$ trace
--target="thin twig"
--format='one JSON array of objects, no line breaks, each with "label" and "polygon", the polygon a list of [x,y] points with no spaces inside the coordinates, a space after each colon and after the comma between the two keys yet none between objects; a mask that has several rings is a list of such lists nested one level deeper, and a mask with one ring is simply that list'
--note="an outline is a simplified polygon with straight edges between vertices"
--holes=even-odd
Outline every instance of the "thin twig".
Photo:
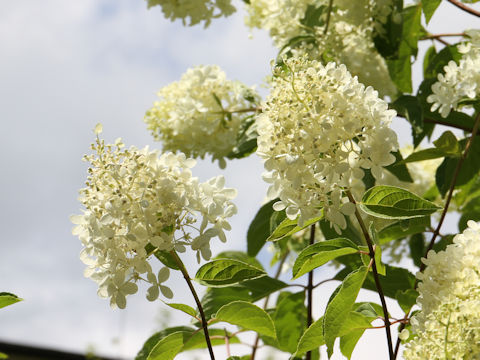
[{"label": "thin twig", "polygon": [[204,333],[205,338],[209,352],[211,360],[215,360],[212,345],[211,343],[206,320],[202,305],[193,285],[186,269],[183,263],[177,254],[173,249],[170,253],[173,257],[178,265],[181,272],[194,298],[200,314],[201,318],[201,322]]},{"label": "thin twig", "polygon": [[480,17],[480,11],[478,11],[468,6],[457,0],[448,0],[450,3],[466,12],[478,17]]},{"label": "thin twig", "polygon": [[334,278],[330,278],[322,281],[321,281],[313,286],[314,289],[323,284],[327,282],[338,280]]},{"label": "thin twig", "polygon": [[[312,311],[313,297],[313,270],[311,270],[308,274],[307,297],[307,328],[309,328],[313,321]],[[310,238],[309,245],[313,245],[314,244],[315,234],[315,222],[312,226],[311,224],[310,233]],[[312,354],[311,350],[306,353],[306,360],[311,360]]]},{"label": "thin twig", "polygon": [[465,33],[442,33],[438,34],[429,34],[422,37],[419,39],[422,40],[433,39],[445,37],[464,37],[465,35]]},{"label": "thin twig", "polygon": [[[439,235],[451,201],[459,173],[464,161],[468,155],[470,149],[472,145],[474,139],[477,135],[479,129],[480,123],[480,113],[476,116],[474,125],[471,136],[467,142],[463,153],[456,166],[452,180],[446,200],[444,208],[442,212],[441,217],[437,226],[433,232],[433,234],[424,256],[427,257],[428,252],[433,248],[436,239]],[[394,359],[397,357],[401,341],[398,337],[397,339],[394,351]],[[420,269],[420,272],[424,272],[426,265],[422,262]],[[399,333],[405,328],[405,324],[402,323],[399,328]],[[404,320],[408,318],[411,308],[405,314]],[[416,279],[414,286],[415,290],[418,285],[418,279]]]},{"label": "thin twig", "polygon": [[[393,346],[390,327],[390,324],[387,306],[381,285],[376,265],[375,258],[375,252],[371,238],[360,214],[356,206],[355,205],[355,215],[359,224],[361,228],[369,249],[370,258],[372,259],[372,269],[373,275],[375,282],[376,288],[380,298],[384,315],[384,318],[387,340],[390,360],[394,360]],[[356,204],[356,202],[351,192],[347,190],[346,193],[351,203]]]},{"label": "thin twig", "polygon": [[324,34],[327,34],[329,26],[331,15],[333,4],[333,0],[329,0],[329,2],[327,12],[327,16],[324,30]]},{"label": "thin twig", "polygon": [[[282,256],[279,262],[279,264],[276,272],[274,278],[277,279],[279,278],[283,265],[287,258],[289,254],[289,251],[286,251]],[[250,360],[254,360],[255,358],[256,352],[259,347],[258,343],[259,341],[259,336],[257,333],[255,341],[252,347],[252,352],[250,358]],[[265,299],[263,307],[264,311],[267,308],[270,295],[268,295]]]},{"label": "thin twig", "polygon": [[227,331],[225,327],[224,329],[225,335],[225,341],[227,357],[230,357],[231,356],[230,349],[229,336]]}]

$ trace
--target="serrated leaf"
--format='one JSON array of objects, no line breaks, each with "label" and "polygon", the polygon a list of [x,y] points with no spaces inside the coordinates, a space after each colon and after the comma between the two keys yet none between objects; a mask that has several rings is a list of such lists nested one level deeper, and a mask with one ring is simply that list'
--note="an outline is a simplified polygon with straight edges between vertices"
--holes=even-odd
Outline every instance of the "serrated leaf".
[{"label": "serrated leaf", "polygon": [[196,318],[196,311],[190,306],[185,304],[177,303],[167,303],[165,302],[166,305],[174,309],[179,310],[195,318]]},{"label": "serrated leaf", "polygon": [[323,320],[324,329],[323,330],[325,342],[327,346],[327,351],[330,357],[333,352],[333,347],[335,340],[339,335],[341,329],[348,317],[350,308],[351,309],[366,278],[368,271],[367,267],[362,266],[348,275],[337,289],[337,292],[328,304],[325,313]]},{"label": "serrated leaf", "polygon": [[23,300],[24,299],[20,298],[14,294],[6,292],[0,292],[0,308],[2,308],[13,304],[19,302]]},{"label": "serrated leaf", "polygon": [[412,289],[402,291],[400,290],[397,292],[395,297],[398,303],[402,310],[406,313],[410,311],[412,307],[416,304],[416,300],[419,295],[419,294],[416,290]]},{"label": "serrated leaf", "polygon": [[294,356],[300,356],[307,352],[317,348],[325,344],[324,337],[323,324],[324,326],[323,316],[321,318],[314,322],[304,333],[301,337],[298,344],[297,349]]},{"label": "serrated leaf", "polygon": [[437,205],[414,194],[404,189],[391,186],[375,186],[367,191],[363,196],[362,201],[359,205],[362,210],[366,213],[373,216],[388,219],[407,219],[429,215],[440,209]]},{"label": "serrated leaf", "polygon": [[377,235],[379,240],[379,244],[381,245],[394,240],[405,238],[411,235],[424,232],[426,228],[430,227],[430,215],[425,217],[421,217],[405,220],[398,221],[391,224],[378,231]]},{"label": "serrated leaf", "polygon": [[274,324],[269,315],[263,310],[257,306],[245,301],[234,301],[220,308],[215,316],[216,320],[227,322],[245,329],[251,330],[263,335],[275,338],[276,337]]},{"label": "serrated leaf", "polygon": [[317,222],[324,218],[322,213],[322,216],[313,218],[306,221],[302,226],[298,225],[298,219],[293,220],[287,219],[283,220],[280,224],[272,233],[268,238],[267,241],[277,241],[283,238],[294,234],[299,231],[304,229]]},{"label": "serrated leaf", "polygon": [[278,342],[280,350],[292,353],[296,352],[298,341],[305,330],[307,310],[305,306],[305,292],[302,292],[296,293],[289,293],[282,298],[277,304],[273,319],[277,335]]},{"label": "serrated leaf", "polygon": [[314,269],[323,265],[329,261],[341,256],[358,252],[358,246],[351,241],[345,238],[337,238],[339,239],[327,240],[313,244],[304,249],[298,256],[293,266],[292,271],[293,279],[296,279]]},{"label": "serrated leaf", "polygon": [[181,331],[179,332],[175,332],[169,335],[162,339],[155,345],[150,353],[147,358],[147,360],[173,360],[183,347],[185,342],[187,342],[189,337],[191,336],[191,332],[185,332]]},{"label": "serrated leaf", "polygon": [[247,251],[248,255],[252,256],[256,256],[261,249],[264,245],[271,232],[270,229],[270,220],[275,211],[273,209],[273,204],[279,200],[275,199],[262,206],[259,210],[250,224],[247,234]]},{"label": "serrated leaf", "polygon": [[423,10],[425,17],[426,23],[428,24],[435,11],[440,4],[442,0],[423,0],[421,1]]},{"label": "serrated leaf", "polygon": [[258,268],[243,262],[236,260],[220,259],[218,260],[214,260],[203,265],[197,272],[195,276],[196,281],[207,286],[220,287],[238,283],[245,280],[257,278],[266,274],[264,271]]}]

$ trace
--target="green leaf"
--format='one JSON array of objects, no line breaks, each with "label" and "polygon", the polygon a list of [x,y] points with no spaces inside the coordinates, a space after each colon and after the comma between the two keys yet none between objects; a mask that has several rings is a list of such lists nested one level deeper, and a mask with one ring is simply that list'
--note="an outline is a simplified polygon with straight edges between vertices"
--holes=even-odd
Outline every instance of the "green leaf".
[{"label": "green leaf", "polygon": [[464,206],[462,207],[461,216],[459,220],[458,226],[460,231],[462,231],[466,229],[468,220],[472,220],[477,222],[480,221],[480,196],[475,198],[470,201]]},{"label": "green leaf", "polygon": [[430,216],[424,216],[426,217],[421,217],[398,221],[391,224],[378,231],[377,235],[379,240],[379,244],[381,245],[394,240],[405,238],[411,235],[424,232],[426,228],[430,226]]},{"label": "green leaf", "polygon": [[257,147],[257,139],[258,135],[256,131],[255,121],[255,117],[256,116],[252,115],[245,118],[242,123],[237,136],[236,143],[231,152],[227,156],[227,158],[232,159],[238,159],[247,157],[255,151]]},{"label": "green leaf", "polygon": [[[413,288],[415,281],[415,276],[406,269],[385,264],[386,271],[386,275],[379,277],[380,282],[385,296],[395,299],[395,296],[398,290],[405,290]],[[368,290],[377,291],[373,275],[370,271],[362,287]],[[333,277],[337,280],[343,280],[353,269],[348,266]]]},{"label": "green leaf", "polygon": [[425,254],[425,242],[424,235],[421,233],[417,233],[419,234],[414,234],[409,240],[409,245],[410,255],[413,261],[414,265],[420,267],[422,263],[421,259]]},{"label": "green leaf", "polygon": [[220,308],[215,317],[218,321],[224,321],[229,323],[246,329],[251,330],[263,335],[275,338],[276,337],[274,324],[269,315],[263,310],[257,306],[245,301],[234,301]]},{"label": "green leaf", "polygon": [[402,310],[406,313],[410,311],[412,307],[416,304],[416,300],[419,295],[419,294],[416,290],[412,289],[402,291],[400,290],[397,292],[395,297],[398,302],[398,303]]},{"label": "green leaf", "polygon": [[427,71],[429,65],[437,54],[437,52],[435,46],[436,45],[431,45],[427,50],[424,56],[423,63],[423,70],[424,78],[428,78],[429,77]]},{"label": "green leaf", "polygon": [[169,335],[180,332],[193,332],[194,330],[193,328],[184,326],[174,327],[168,328],[156,333],[149,338],[144,344],[142,348],[139,352],[135,358],[135,360],[147,360],[150,353],[157,343]]},{"label": "green leaf", "polygon": [[274,212],[273,208],[273,204],[279,200],[275,199],[262,206],[255,216],[253,220],[250,224],[247,234],[247,251],[248,255],[252,256],[256,256],[264,245],[267,239],[270,235],[270,220]]},{"label": "green leaf", "polygon": [[196,318],[196,313],[195,309],[194,309],[188,305],[179,303],[167,303],[165,302],[166,305],[174,309],[179,310],[195,318]]},{"label": "green leaf", "polygon": [[153,253],[156,258],[166,266],[170,268],[175,270],[179,270],[180,269],[174,257],[167,251],[159,250],[155,250],[155,247],[149,243],[145,246],[145,250],[146,250],[148,254]]},{"label": "green leaf", "polygon": [[391,186],[375,186],[365,193],[359,206],[366,213],[376,217],[388,219],[407,219],[429,215],[440,209],[437,205],[418,196],[404,189]]},{"label": "green leaf", "polygon": [[216,287],[226,286],[238,283],[244,280],[257,278],[266,274],[264,271],[241,261],[225,259],[221,259],[219,260],[214,260],[203,265],[197,272],[194,279],[201,284]]},{"label": "green leaf", "polygon": [[327,346],[327,351],[330,357],[331,356],[335,340],[339,335],[342,328],[349,315],[349,311],[352,307],[363,284],[366,278],[368,271],[367,267],[362,266],[348,275],[337,289],[335,294],[328,304],[325,313],[323,321],[325,342]]},{"label": "green leaf", "polygon": [[278,342],[280,350],[292,353],[296,352],[298,341],[305,330],[307,310],[305,306],[305,292],[303,291],[298,293],[289,293],[280,300],[277,304],[273,319],[277,335]]},{"label": "green leaf", "polygon": [[[188,340],[184,345],[181,352],[185,351],[197,349],[203,349],[207,348],[204,332],[196,329]],[[225,345],[225,329],[220,329],[210,328],[208,329],[211,340],[212,346]],[[236,344],[241,343],[237,336],[233,336],[233,333],[227,332],[229,339],[229,344]]]},{"label": "green leaf", "polygon": [[233,251],[225,251],[218,254],[213,260],[225,259],[236,260],[237,260],[255,267],[259,269],[264,270],[264,269],[261,263],[254,257],[250,256],[244,252],[242,251],[237,251],[231,250]]},{"label": "green leaf", "polygon": [[436,148],[444,150],[447,154],[457,155],[461,153],[461,149],[460,148],[459,143],[455,135],[450,131],[445,131],[437,140],[433,141],[434,144]]},{"label": "green leaf", "polygon": [[350,359],[354,349],[357,343],[367,328],[371,328],[371,319],[368,317],[358,312],[351,311],[346,321],[342,330],[342,333],[347,333],[340,337],[340,349],[343,355],[349,359]]},{"label": "green leaf", "polygon": [[423,0],[421,1],[426,22],[428,24],[435,11],[440,4],[442,0]]},{"label": "green leaf", "polygon": [[317,26],[323,26],[325,22],[322,18],[322,15],[326,7],[325,5],[321,5],[317,7],[314,5],[308,5],[305,14],[304,18],[300,21],[300,23],[307,27],[312,28],[316,27]]},{"label": "green leaf", "polygon": [[398,113],[403,115],[412,126],[413,131],[418,134],[422,131],[423,127],[423,113],[421,105],[418,98],[414,96],[408,95],[402,95],[391,104],[391,108],[395,109]]},{"label": "green leaf", "polygon": [[[413,183],[413,180],[406,165],[402,164],[403,159],[401,153],[398,151],[392,153],[395,157],[396,159],[394,163],[385,167],[386,171],[387,170],[395,176],[401,181]],[[368,186],[367,189],[371,188],[375,185],[373,180],[373,182],[372,186]]]},{"label": "green leaf", "polygon": [[272,293],[287,287],[287,284],[279,280],[269,277],[265,275],[255,279],[243,281],[237,284],[228,287],[216,288],[209,288],[202,299],[202,303],[205,315],[207,319],[217,312],[221,307],[235,300],[242,300],[252,302],[257,301]]},{"label": "green leaf", "polygon": [[177,354],[181,351],[183,347],[185,342],[187,342],[192,333],[189,332],[176,332],[167,336],[159,341],[154,347],[149,355],[148,354],[147,360],[173,360]]},{"label": "green leaf", "polygon": [[24,299],[20,298],[14,294],[6,292],[0,292],[0,308],[2,308],[13,304],[23,300]]},{"label": "green leaf", "polygon": [[341,234],[339,234],[331,227],[331,223],[326,220],[322,220],[319,222],[320,228],[324,237],[328,240],[335,239],[339,237],[343,237],[348,239],[358,245],[363,245],[364,241],[361,235],[352,223],[348,216],[346,218],[347,225],[346,229],[340,229]]},{"label": "green leaf", "polygon": [[341,256],[358,252],[358,246],[351,241],[345,238],[337,238],[339,239],[327,240],[310,245],[301,252],[296,259],[292,269],[293,279],[296,279],[314,269],[323,265],[329,261]]},{"label": "green leaf", "polygon": [[424,77],[426,80],[431,79],[437,79],[437,75],[444,72],[444,67],[451,61],[455,61],[457,64],[463,55],[459,52],[456,44],[446,46],[434,56],[432,56],[429,62],[424,71]]},{"label": "green leaf", "polygon": [[314,322],[304,333],[301,337],[298,344],[297,349],[294,355],[298,357],[311,350],[316,349],[325,343],[324,338],[324,328],[323,330],[324,322],[323,317]]},{"label": "green leaf", "polygon": [[[480,154],[480,140],[477,136],[473,142],[469,152],[462,165],[458,174],[455,185],[455,188],[466,184],[479,174],[480,168],[480,161],[478,161]],[[436,174],[436,183],[440,194],[444,197],[451,185],[452,181],[459,159],[455,158],[446,158],[437,169]],[[464,149],[467,141],[467,139],[461,139],[460,144],[461,148]]]},{"label": "green leaf", "polygon": [[411,93],[413,89],[412,84],[411,61],[410,56],[404,56],[397,59],[387,60],[387,64],[390,76],[392,80],[399,90],[404,93]]},{"label": "green leaf", "polygon": [[375,47],[382,56],[387,59],[396,58],[398,55],[398,50],[401,40],[403,22],[402,18],[403,0],[394,0],[391,2],[392,8],[391,12],[389,15],[386,22],[377,22],[380,28],[375,27],[374,38]]},{"label": "green leaf", "polygon": [[283,220],[277,228],[273,232],[268,238],[267,241],[277,241],[283,238],[294,234],[299,231],[304,229],[317,222],[323,219],[323,214],[322,216],[313,218],[307,221],[301,226],[297,225],[298,221],[297,219],[293,220],[287,219]]}]

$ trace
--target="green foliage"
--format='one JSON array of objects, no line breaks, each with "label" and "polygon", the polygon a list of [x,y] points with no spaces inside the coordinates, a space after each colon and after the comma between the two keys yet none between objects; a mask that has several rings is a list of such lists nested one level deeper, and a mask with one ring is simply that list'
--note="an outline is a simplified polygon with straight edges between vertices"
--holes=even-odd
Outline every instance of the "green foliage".
[{"label": "green foliage", "polygon": [[358,252],[358,246],[351,241],[345,238],[337,238],[339,239],[327,240],[309,246],[302,251],[298,256],[293,266],[292,272],[294,280],[305,274],[323,265],[329,261],[341,256]]},{"label": "green foliage", "polygon": [[424,32],[423,28],[421,25],[421,5],[409,6],[403,10],[403,21],[402,34],[397,56],[393,59],[387,60],[387,64],[389,69],[390,75],[392,79],[400,91],[406,93],[412,93],[412,87],[411,72],[412,56],[416,57],[418,50],[418,41]]},{"label": "green foliage", "polygon": [[252,115],[245,118],[240,129],[237,137],[236,144],[232,151],[227,155],[227,158],[232,159],[238,159],[247,157],[252,154],[256,150],[257,146],[257,137],[258,135],[255,130],[255,117]]},{"label": "green foliage", "polygon": [[428,24],[430,20],[437,8],[440,4],[442,0],[423,0],[421,1],[423,10],[425,17],[426,23]]},{"label": "green foliage", "polygon": [[266,241],[277,241],[283,238],[294,234],[310,226],[323,219],[323,214],[322,216],[313,218],[308,220],[301,226],[297,224],[299,220],[291,220],[287,218],[283,220],[280,224],[271,234]]},{"label": "green foliage", "polygon": [[145,249],[148,253],[153,253],[156,258],[164,265],[170,268],[175,270],[179,270],[180,268],[175,259],[168,251],[159,250],[155,250],[154,246],[148,243]]},{"label": "green foliage", "polygon": [[423,217],[419,217],[405,220],[401,220],[388,225],[380,230],[377,234],[378,239],[380,245],[391,241],[405,238],[411,235],[424,232],[426,228],[430,227],[430,216]]},{"label": "green foliage", "polygon": [[179,310],[195,318],[196,316],[196,310],[191,307],[185,304],[177,303],[167,303],[165,302],[166,305],[174,309]]},{"label": "green foliage", "polygon": [[[460,169],[455,184],[455,188],[466,184],[478,175],[480,168],[480,161],[478,161],[480,154],[480,139],[477,137],[473,142],[471,148]],[[437,169],[436,174],[436,184],[441,195],[445,196],[451,185],[459,159],[457,158],[451,158],[449,157],[445,159]],[[461,139],[460,145],[463,151],[467,142],[467,139]]]},{"label": "green foliage", "polygon": [[20,298],[14,294],[6,292],[0,292],[0,308],[2,308],[13,304],[23,300],[24,299]]},{"label": "green foliage", "polygon": [[402,39],[402,34],[403,22],[404,21],[399,21],[399,17],[402,20],[403,0],[392,0],[392,11],[389,15],[386,22],[381,25],[380,31],[375,31],[374,38],[375,47],[382,56],[387,59],[397,58],[400,44]]},{"label": "green foliage", "polygon": [[276,338],[275,328],[272,320],[266,312],[257,306],[245,301],[235,301],[221,307],[215,315],[216,320],[227,322],[245,329],[251,330],[269,337]]},{"label": "green foliage", "polygon": [[254,257],[250,256],[246,253],[241,251],[225,251],[218,254],[218,255],[214,257],[214,260],[229,259],[233,260],[237,260],[250,265],[259,269],[264,270],[264,269],[261,263]]},{"label": "green foliage", "polygon": [[273,320],[276,330],[279,347],[280,350],[292,353],[296,351],[299,340],[306,328],[307,312],[305,305],[305,293],[304,291],[296,293],[287,293],[287,295],[280,297],[273,315]]},{"label": "green foliage", "polygon": [[404,189],[391,186],[377,186],[368,190],[364,195],[360,204],[360,208],[366,213],[373,216],[386,219],[409,219],[429,215],[440,209],[437,205],[414,194]]},{"label": "green foliage", "polygon": [[458,157],[461,155],[461,151],[459,143],[457,139],[454,134],[450,131],[445,131],[440,138],[433,142],[436,147],[418,151],[413,153],[406,158],[403,162],[404,163],[414,162],[444,157]]},{"label": "green foliage", "polygon": [[416,304],[416,300],[418,296],[419,295],[417,291],[413,289],[408,289],[406,290],[400,291],[400,290],[397,292],[395,297],[399,305],[405,313],[409,312],[412,307]]},{"label": "green foliage", "polygon": [[275,212],[273,209],[273,204],[279,200],[275,199],[262,206],[259,210],[250,224],[247,234],[247,251],[248,255],[252,256],[256,256],[266,242],[271,233],[270,228],[270,220],[272,216]]},{"label": "green foliage", "polygon": [[423,114],[422,107],[419,100],[416,96],[406,95],[402,95],[393,102],[390,107],[396,110],[398,114],[405,117],[412,127],[412,131],[416,134],[418,134],[422,132],[424,124]]},{"label": "green foliage", "polygon": [[349,314],[348,310],[351,309],[366,278],[368,271],[367,267],[362,266],[348,275],[334,293],[327,306],[323,320],[323,333],[329,356],[333,353],[333,345],[335,340],[340,334],[340,332],[345,323],[349,318]]},{"label": "green foliage", "polygon": [[244,280],[253,279],[266,275],[264,271],[258,268],[243,262],[237,260],[227,259],[221,259],[217,260],[214,260],[203,265],[197,272],[195,276],[196,281],[202,284],[213,287],[220,287],[238,283]]},{"label": "green foliage", "polygon": [[[387,170],[391,173],[401,181],[408,182],[413,182],[413,180],[411,176],[407,167],[402,163],[403,161],[402,155],[399,151],[395,151],[397,152],[392,153],[395,157],[396,159],[394,163],[384,168]],[[367,186],[367,189],[373,187],[374,183],[373,182],[372,186]]]}]

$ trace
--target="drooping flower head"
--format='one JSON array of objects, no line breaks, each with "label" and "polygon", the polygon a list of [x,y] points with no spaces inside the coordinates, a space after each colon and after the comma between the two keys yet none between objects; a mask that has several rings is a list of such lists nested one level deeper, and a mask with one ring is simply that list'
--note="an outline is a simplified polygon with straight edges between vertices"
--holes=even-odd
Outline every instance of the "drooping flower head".
[{"label": "drooping flower head", "polygon": [[211,154],[213,159],[219,161],[222,168],[226,166],[225,157],[233,150],[238,135],[246,117],[244,110],[252,108],[259,100],[257,93],[252,89],[237,81],[228,80],[224,72],[217,66],[198,66],[190,69],[181,77],[180,81],[172,83],[160,90],[158,94],[160,98],[146,114],[145,121],[156,140],[162,141],[164,150],[184,152],[187,156],[204,158],[205,154]]},{"label": "drooping flower head", "polygon": [[231,200],[237,195],[234,189],[224,188],[224,179],[220,176],[201,184],[192,174],[191,169],[195,162],[184,155],[171,153],[161,154],[157,151],[132,147],[126,150],[120,139],[114,145],[106,144],[98,138],[92,149],[97,153],[84,157],[91,165],[86,187],[80,190],[80,201],[86,207],[82,214],[71,217],[76,226],[73,230],[74,235],[78,235],[84,247],[81,254],[82,261],[88,266],[84,274],[96,281],[99,286],[98,294],[103,297],[109,297],[112,304],[124,309],[126,304],[125,295],[137,292],[136,282],[140,279],[152,284],[146,298],[155,301],[160,289],[165,296],[171,296],[171,291],[162,284],[168,277],[168,270],[161,270],[157,276],[153,273],[149,260],[157,250],[184,252],[188,246],[197,252],[197,260],[211,258],[210,241],[215,236],[226,242],[224,230],[231,230],[227,219],[237,211]]},{"label": "drooping flower head", "polygon": [[462,100],[473,99],[477,98],[480,93],[480,30],[469,30],[465,32],[470,41],[456,46],[463,55],[458,64],[452,60],[444,68],[444,74],[440,73],[437,77],[438,81],[432,85],[432,94],[427,97],[428,102],[433,103],[431,111],[438,110],[442,117],[447,117],[452,109],[456,110]]},{"label": "drooping flower head", "polygon": [[406,360],[435,359],[478,359],[480,354],[480,224],[469,220],[467,229],[453,239],[453,244],[447,246],[446,250],[436,253],[432,250],[428,254],[427,259],[423,259],[426,266],[424,273],[416,274],[420,281],[418,288],[420,296],[416,300],[421,309],[411,320],[412,329],[416,336],[406,346],[404,356]]},{"label": "drooping flower head", "polygon": [[187,25],[187,19],[191,20],[190,21],[187,26],[193,26],[203,21],[206,27],[208,26],[213,18],[226,17],[232,14],[236,11],[230,0],[160,0],[147,0],[148,6],[149,8],[157,5],[160,5],[166,18],[173,21],[179,18],[182,19],[183,25]]},{"label": "drooping flower head", "polygon": [[275,68],[271,92],[257,120],[258,142],[257,154],[264,159],[265,172],[264,179],[271,184],[267,195],[271,198],[279,197],[280,201],[273,206],[277,210],[285,209],[290,220],[299,217],[299,223],[319,215],[319,211],[323,207],[327,219],[331,221],[337,230],[346,226],[344,215],[351,215],[354,209],[352,204],[346,203],[342,189],[350,189],[365,175],[362,169],[370,169],[377,180],[383,177],[383,167],[393,163],[396,158],[390,153],[397,149],[396,134],[388,127],[395,114],[371,87],[366,87],[348,72],[345,66],[332,63],[325,65],[302,57],[286,59],[284,66]]}]

